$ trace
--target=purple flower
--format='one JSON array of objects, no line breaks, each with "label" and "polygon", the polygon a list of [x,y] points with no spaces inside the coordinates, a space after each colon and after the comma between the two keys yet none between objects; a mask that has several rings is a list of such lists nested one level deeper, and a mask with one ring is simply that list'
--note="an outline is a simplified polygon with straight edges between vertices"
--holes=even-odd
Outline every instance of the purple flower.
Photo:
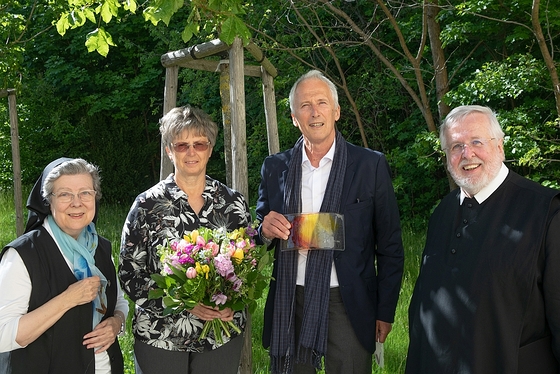
[{"label": "purple flower", "polygon": [[224,254],[220,254],[214,258],[214,263],[216,270],[222,277],[226,277],[226,276],[234,271],[234,268],[230,258]]},{"label": "purple flower", "polygon": [[241,279],[237,278],[234,282],[232,287],[234,291],[239,292],[243,283]]},{"label": "purple flower", "polygon": [[212,296],[211,301],[215,303],[217,305],[221,305],[225,304],[227,300],[227,296],[221,293],[219,293]]},{"label": "purple flower", "polygon": [[251,226],[248,226],[246,230],[247,231],[245,231],[248,236],[252,237],[256,236],[257,232],[258,231]]}]

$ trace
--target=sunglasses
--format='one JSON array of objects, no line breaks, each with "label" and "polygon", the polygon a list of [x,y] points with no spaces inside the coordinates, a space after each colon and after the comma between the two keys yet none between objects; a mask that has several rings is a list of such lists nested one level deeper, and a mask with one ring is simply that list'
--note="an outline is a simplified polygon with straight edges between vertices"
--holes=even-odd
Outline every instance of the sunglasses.
[{"label": "sunglasses", "polygon": [[206,142],[196,142],[192,144],[187,144],[189,143],[183,142],[174,143],[172,144],[174,151],[180,153],[187,152],[187,150],[191,147],[196,151],[200,152],[205,151],[207,150],[210,144],[210,141]]}]

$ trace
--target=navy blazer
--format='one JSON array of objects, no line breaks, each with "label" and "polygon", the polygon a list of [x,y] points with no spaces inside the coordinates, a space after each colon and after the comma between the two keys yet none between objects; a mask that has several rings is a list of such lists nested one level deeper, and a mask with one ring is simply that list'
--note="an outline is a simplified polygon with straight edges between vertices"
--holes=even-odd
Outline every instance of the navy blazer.
[{"label": "navy blazer", "polygon": [[[347,170],[340,178],[344,178],[341,207],[344,215],[345,225],[345,251],[334,251],[334,260],[342,299],[350,321],[359,340],[366,349],[373,353],[375,349],[376,327],[376,320],[393,323],[399,294],[403,270],[404,258],[398,209],[390,175],[390,169],[385,157],[382,153],[347,143]],[[256,213],[260,222],[271,210],[284,214],[284,185],[289,163],[293,152],[293,148],[266,158],[261,169],[261,181]],[[271,281],[265,309],[263,336],[263,346],[270,346],[276,282]],[[272,273],[275,280],[277,275],[276,262]],[[276,239],[271,246],[275,246]]]}]

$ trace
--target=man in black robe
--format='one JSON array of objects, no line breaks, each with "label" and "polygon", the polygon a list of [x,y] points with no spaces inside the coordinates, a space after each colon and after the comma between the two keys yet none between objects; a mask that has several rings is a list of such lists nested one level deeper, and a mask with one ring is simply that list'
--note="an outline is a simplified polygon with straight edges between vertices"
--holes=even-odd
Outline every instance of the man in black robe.
[{"label": "man in black robe", "polygon": [[489,108],[478,106],[461,106],[450,112],[440,129],[440,142],[446,153],[448,170],[459,187],[444,198],[431,216],[419,274],[409,309],[409,326],[410,342],[405,373],[447,374],[452,373],[494,374],[499,373],[558,373],[560,356],[560,191],[547,188],[518,175],[504,166],[503,132],[494,114]]}]

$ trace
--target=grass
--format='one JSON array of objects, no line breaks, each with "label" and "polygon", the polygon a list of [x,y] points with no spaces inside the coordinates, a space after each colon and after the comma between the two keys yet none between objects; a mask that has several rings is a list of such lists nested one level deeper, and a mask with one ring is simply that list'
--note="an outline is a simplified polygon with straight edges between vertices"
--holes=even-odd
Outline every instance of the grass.
[{"label": "grass", "polygon": [[[376,374],[396,374],[404,372],[408,342],[408,324],[407,311],[409,302],[418,273],[421,253],[425,239],[425,232],[418,233],[406,228],[404,223],[403,240],[405,251],[405,266],[402,286],[392,331],[385,344],[385,368],[380,368],[374,363],[372,372]],[[105,237],[113,243],[113,252],[115,261],[117,261],[121,232],[129,206],[103,205],[100,208],[97,228],[100,235]],[[255,374],[269,373],[269,363],[268,352],[262,347],[261,336],[263,321],[264,298],[259,301],[257,310],[252,316],[252,367]],[[13,204],[13,191],[0,190],[0,249],[15,238],[15,210]],[[131,302],[127,331],[124,336],[119,338],[125,361],[125,373],[134,374],[133,352],[133,338],[130,330],[132,313],[134,306]],[[26,191],[23,196],[28,196]]]}]

